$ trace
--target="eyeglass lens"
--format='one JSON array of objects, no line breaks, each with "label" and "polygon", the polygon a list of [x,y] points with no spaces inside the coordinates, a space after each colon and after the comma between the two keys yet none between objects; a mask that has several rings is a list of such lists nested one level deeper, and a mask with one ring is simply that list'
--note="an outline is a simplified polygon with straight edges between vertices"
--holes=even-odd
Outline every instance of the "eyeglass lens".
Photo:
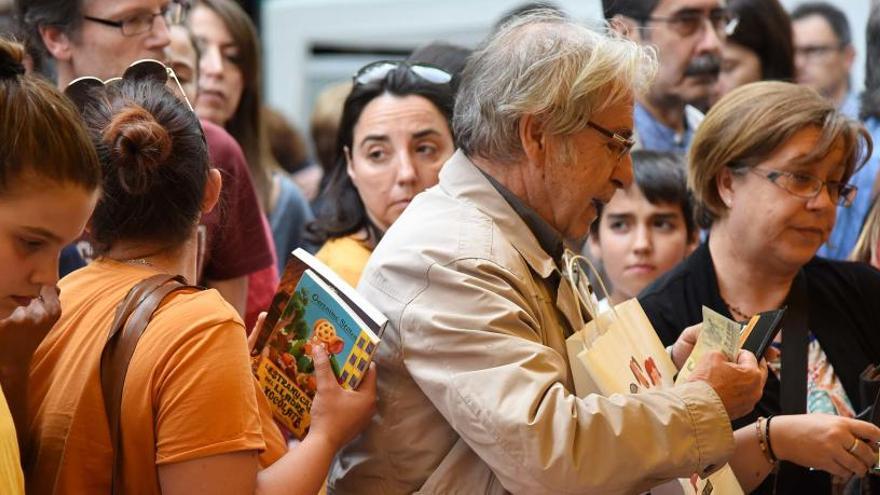
[{"label": "eyeglass lens", "polygon": [[683,36],[690,36],[698,32],[707,18],[718,36],[726,36],[727,32],[727,26],[731,21],[731,17],[726,10],[713,10],[707,15],[697,12],[689,12],[676,15],[667,19],[667,21],[673,29]]}]

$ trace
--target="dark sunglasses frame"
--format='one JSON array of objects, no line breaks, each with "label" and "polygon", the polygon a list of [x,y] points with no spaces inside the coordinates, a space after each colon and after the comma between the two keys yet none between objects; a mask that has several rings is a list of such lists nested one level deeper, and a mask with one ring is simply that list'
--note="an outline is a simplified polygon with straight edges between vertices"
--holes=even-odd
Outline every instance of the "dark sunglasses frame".
[{"label": "dark sunglasses frame", "polygon": [[113,85],[125,80],[132,80],[137,81],[152,80],[163,85],[167,84],[169,78],[175,82],[183,100],[189,109],[194,112],[194,108],[188,98],[174,70],[156,59],[142,59],[132,63],[125,71],[122,76],[108,79],[104,81],[94,76],[84,76],[71,81],[64,90],[65,95],[82,107],[81,103],[86,101],[93,88]]},{"label": "dark sunglasses frame", "polygon": [[[142,59],[132,63],[125,71],[122,76],[108,79],[104,81],[94,76],[83,76],[72,81],[66,86],[64,93],[77,107],[81,113],[93,96],[94,88],[102,88],[118,84],[124,81],[147,81],[151,80],[165,86],[167,85],[169,78],[175,82],[181,97],[189,110],[195,114],[195,110],[188,98],[174,70],[158,60],[152,59]],[[207,142],[200,120],[195,118],[203,141]]]}]

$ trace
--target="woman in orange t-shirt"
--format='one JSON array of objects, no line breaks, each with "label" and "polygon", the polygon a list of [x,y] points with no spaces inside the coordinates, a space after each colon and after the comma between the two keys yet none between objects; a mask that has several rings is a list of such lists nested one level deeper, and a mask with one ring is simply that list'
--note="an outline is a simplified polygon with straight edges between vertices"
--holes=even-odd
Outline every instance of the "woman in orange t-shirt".
[{"label": "woman in orange t-shirt", "polygon": [[28,367],[35,349],[58,317],[57,283],[59,254],[62,248],[79,236],[95,204],[101,171],[87,133],[71,103],[53,87],[40,78],[28,76],[22,63],[24,47],[0,38],[0,493],[7,495],[23,495],[25,486],[19,454],[19,439],[26,427],[26,399]]},{"label": "woman in orange t-shirt", "polygon": [[[100,381],[100,356],[117,306],[136,283],[158,273],[173,273],[194,281],[197,267],[197,227],[200,215],[213,208],[222,185],[218,171],[209,168],[205,142],[195,115],[163,85],[149,80],[125,80],[76,95],[103,167],[103,191],[88,230],[101,258],[61,280],[63,316],[37,350],[29,375],[34,384],[29,405],[31,443],[26,464],[28,493],[110,493],[113,458]],[[214,290],[177,292],[156,311],[131,358],[123,391],[120,423],[123,462],[119,474],[123,493],[161,494],[314,493],[319,490],[334,452],[366,425],[375,403],[375,371],[370,372],[360,391],[345,391],[337,384],[323,351],[315,351],[319,392],[313,404],[311,432],[298,447],[288,452],[251,371],[243,325],[235,310]]]}]

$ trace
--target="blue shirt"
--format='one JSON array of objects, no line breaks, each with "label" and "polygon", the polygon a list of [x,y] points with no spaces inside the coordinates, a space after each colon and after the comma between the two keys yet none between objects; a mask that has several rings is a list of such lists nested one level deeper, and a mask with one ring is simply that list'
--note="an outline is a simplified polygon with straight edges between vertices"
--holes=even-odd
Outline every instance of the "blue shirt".
[{"label": "blue shirt", "polygon": [[[848,258],[856,243],[865,219],[871,206],[871,193],[877,176],[880,171],[880,151],[876,146],[872,155],[863,167],[853,175],[849,182],[858,187],[858,192],[852,205],[848,209],[838,205],[835,226],[826,244],[822,245],[817,254],[830,259],[843,260]],[[865,122],[866,127],[875,143],[880,139],[880,120],[870,116]]]},{"label": "blue shirt", "polygon": [[859,120],[859,106],[860,106],[858,94],[854,91],[850,90],[839,107],[839,111],[848,117],[855,120]]},{"label": "blue shirt", "polygon": [[274,209],[268,217],[271,228],[277,254],[277,267],[279,274],[283,273],[288,257],[296,248],[301,247],[313,253],[315,249],[305,241],[304,236],[306,225],[315,219],[307,200],[291,178],[279,172],[272,177],[280,181],[280,191]]},{"label": "blue shirt", "polygon": [[682,117],[686,130],[680,134],[658,120],[644,107],[636,101],[634,109],[634,123],[640,147],[647,150],[666,151],[685,153],[688,149],[693,136],[693,131],[683,112]]},{"label": "blue shirt", "polygon": [[59,278],[63,278],[70,273],[87,265],[86,261],[79,252],[75,243],[65,247],[60,254],[59,265]]}]

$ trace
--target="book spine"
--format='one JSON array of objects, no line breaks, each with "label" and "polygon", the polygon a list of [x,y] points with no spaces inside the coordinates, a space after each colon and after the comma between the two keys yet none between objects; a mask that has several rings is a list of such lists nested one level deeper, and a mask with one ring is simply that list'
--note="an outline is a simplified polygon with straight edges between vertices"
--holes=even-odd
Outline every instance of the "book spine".
[{"label": "book spine", "polygon": [[346,359],[342,372],[340,375],[339,380],[343,387],[350,389],[356,389],[359,385],[371,362],[377,346],[370,338],[370,334],[362,330]]}]

